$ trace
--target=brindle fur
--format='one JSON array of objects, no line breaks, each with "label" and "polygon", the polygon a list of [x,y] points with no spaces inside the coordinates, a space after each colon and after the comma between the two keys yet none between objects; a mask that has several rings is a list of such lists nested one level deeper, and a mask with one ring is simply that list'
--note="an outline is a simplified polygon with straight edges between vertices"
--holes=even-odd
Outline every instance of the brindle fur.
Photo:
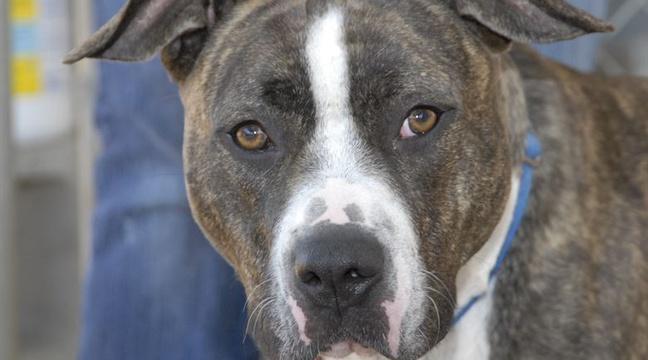
[{"label": "brindle fur", "polygon": [[493,359],[645,359],[648,355],[648,244],[648,106],[644,103],[648,96],[648,81],[629,77],[611,78],[581,74],[540,57],[529,49],[518,47],[511,54],[522,76],[532,127],[541,138],[545,151],[534,181],[534,190],[520,234],[498,280],[492,325]]},{"label": "brindle fur", "polygon": [[[434,272],[453,293],[456,272],[488,239],[503,211],[512,173],[523,160],[523,138],[531,128],[543,142],[544,153],[537,172],[526,218],[511,253],[498,277],[491,327],[491,359],[639,359],[648,358],[648,212],[648,105],[648,81],[629,78],[608,78],[581,74],[542,58],[520,44],[505,52],[507,41],[478,24],[461,17],[453,0],[363,1],[336,1],[345,8],[351,80],[351,104],[355,121],[371,151],[366,160],[379,164],[408,205],[421,240],[419,253],[428,271]],[[308,359],[313,349],[300,348],[293,329],[276,328],[278,312],[262,312],[268,301],[275,301],[269,266],[273,231],[297,178],[307,176],[314,157],[305,147],[314,130],[315,110],[303,53],[307,16],[304,1],[253,1],[242,2],[215,24],[205,23],[208,33],[166,48],[164,61],[179,85],[186,112],[185,167],[188,190],[194,216],[214,246],[235,268],[248,293],[253,335],[266,358]],[[433,308],[428,306],[423,331],[428,336],[406,342],[400,359],[413,359],[423,355],[448,331],[454,305],[438,293],[429,293],[440,306],[440,329]],[[396,139],[401,121],[412,106],[428,102],[448,110],[437,129],[424,138],[406,142]],[[264,155],[244,153],[230,143],[228,131],[241,120],[262,119],[277,147]],[[101,57],[107,43],[98,43],[103,35],[68,58],[73,61],[86,56]],[[488,22],[476,9],[458,2],[477,21]],[[581,25],[603,28],[595,19]],[[529,34],[521,34],[518,40],[529,40]]]}]

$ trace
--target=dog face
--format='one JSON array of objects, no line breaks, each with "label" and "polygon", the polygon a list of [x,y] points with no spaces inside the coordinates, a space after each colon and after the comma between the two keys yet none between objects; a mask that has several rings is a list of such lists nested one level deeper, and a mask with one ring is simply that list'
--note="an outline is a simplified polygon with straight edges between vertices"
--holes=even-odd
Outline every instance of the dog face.
[{"label": "dog face", "polygon": [[[511,169],[507,136],[497,97],[495,72],[485,52],[475,51],[479,44],[459,31],[440,31],[458,27],[447,8],[397,4],[390,12],[375,4],[359,3],[355,5],[323,7],[307,14],[304,6],[265,9],[245,17],[255,25],[253,30],[234,30],[204,56],[197,65],[196,78],[190,78],[183,93],[188,111],[186,164],[188,185],[195,215],[222,253],[233,263],[249,289],[252,333],[271,332],[272,340],[262,346],[287,358],[311,358],[322,351],[341,356],[350,350],[347,342],[394,357],[415,358],[433,346],[446,333],[453,314],[454,276],[457,270],[486,240],[497,222],[507,192]],[[398,28],[413,27],[412,31],[395,32],[382,24],[398,22]],[[191,111],[198,102],[207,108]],[[453,38],[468,39],[458,43]]]},{"label": "dog face", "polygon": [[[214,246],[234,266],[249,296],[250,330],[266,358],[313,359],[319,356],[343,357],[351,353],[415,360],[429,351],[448,331],[454,311],[455,279],[458,270],[487,241],[501,215],[507,196],[522,130],[515,126],[516,109],[525,107],[505,53],[509,39],[535,40],[548,35],[528,29],[524,32],[484,9],[480,2],[418,1],[252,1],[242,3],[156,0],[145,2],[131,1],[118,17],[69,59],[89,56],[131,60],[146,57],[163,47],[163,60],[178,83],[186,111],[185,150],[186,180],[194,216]],[[590,30],[573,27],[550,36],[562,38]],[[459,15],[464,13],[479,21],[468,21]]]}]

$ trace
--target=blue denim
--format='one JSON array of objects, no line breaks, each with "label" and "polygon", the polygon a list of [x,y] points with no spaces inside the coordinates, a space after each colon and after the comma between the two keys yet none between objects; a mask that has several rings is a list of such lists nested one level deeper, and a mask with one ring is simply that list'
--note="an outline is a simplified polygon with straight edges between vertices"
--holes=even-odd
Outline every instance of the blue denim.
[{"label": "blue denim", "polygon": [[[250,338],[243,342],[245,326],[244,294],[231,269],[206,241],[191,218],[184,187],[181,158],[183,114],[176,90],[157,60],[146,64],[100,63],[100,86],[96,112],[96,124],[102,140],[102,152],[96,164],[96,205],[90,266],[86,281],[83,324],[79,359],[84,360],[163,360],[190,359],[231,360],[254,359],[258,357]],[[542,47],[546,54],[585,70],[593,68],[597,39],[592,36],[573,42]],[[98,23],[105,23],[125,1],[119,0],[94,0]],[[580,5],[594,11],[595,1],[583,0]]]}]

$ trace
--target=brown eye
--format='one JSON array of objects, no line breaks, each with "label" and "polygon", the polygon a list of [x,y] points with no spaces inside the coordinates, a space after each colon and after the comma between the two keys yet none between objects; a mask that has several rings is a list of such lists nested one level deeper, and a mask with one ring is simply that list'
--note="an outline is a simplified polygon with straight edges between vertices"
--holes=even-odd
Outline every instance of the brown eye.
[{"label": "brown eye", "polygon": [[260,125],[256,123],[246,123],[235,129],[233,136],[236,144],[243,149],[249,151],[260,151],[266,149],[270,143],[269,137],[268,136]]},{"label": "brown eye", "polygon": [[437,124],[440,116],[437,112],[431,109],[423,108],[412,110],[404,121],[400,133],[401,138],[404,139],[423,135],[431,131]]}]

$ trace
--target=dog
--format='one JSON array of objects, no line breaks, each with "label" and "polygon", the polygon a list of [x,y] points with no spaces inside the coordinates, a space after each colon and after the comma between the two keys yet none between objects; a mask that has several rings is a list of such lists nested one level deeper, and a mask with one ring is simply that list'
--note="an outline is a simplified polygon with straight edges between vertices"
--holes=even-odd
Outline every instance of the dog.
[{"label": "dog", "polygon": [[118,14],[64,60],[69,64],[87,57],[131,62],[149,59],[158,53],[179,89],[185,110],[184,163],[192,214],[212,244],[235,269],[249,296],[250,331],[265,359],[647,359],[648,353],[648,80],[628,77],[610,78],[580,73],[542,57],[525,44],[565,40],[589,33],[612,31],[611,25],[559,0],[284,0],[129,0]]}]

